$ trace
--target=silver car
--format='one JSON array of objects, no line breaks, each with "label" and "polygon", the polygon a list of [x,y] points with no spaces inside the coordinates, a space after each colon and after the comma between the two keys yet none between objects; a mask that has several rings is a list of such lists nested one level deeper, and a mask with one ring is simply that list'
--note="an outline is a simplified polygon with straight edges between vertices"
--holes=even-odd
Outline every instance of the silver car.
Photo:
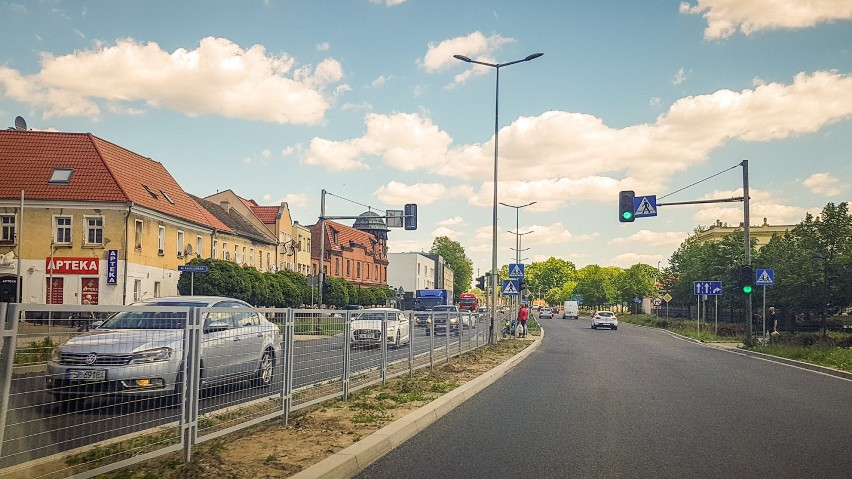
[{"label": "silver car", "polygon": [[200,342],[201,387],[250,379],[260,386],[269,385],[273,380],[281,339],[279,328],[262,314],[248,310],[252,305],[233,298],[198,296],[153,298],[130,306],[160,306],[158,311],[121,311],[88,333],[73,338],[55,349],[47,367],[46,387],[57,399],[80,398],[112,394],[142,396],[171,395],[182,391],[185,312],[178,310],[170,312],[161,307],[186,308],[217,308],[216,312],[205,312],[202,317],[203,331]]},{"label": "silver car", "polygon": [[386,322],[387,346],[397,348],[404,344],[410,343],[410,323],[408,317],[398,309],[390,308],[369,308],[353,316],[350,329],[350,343],[352,347],[359,346],[373,346],[381,344],[382,321]]}]

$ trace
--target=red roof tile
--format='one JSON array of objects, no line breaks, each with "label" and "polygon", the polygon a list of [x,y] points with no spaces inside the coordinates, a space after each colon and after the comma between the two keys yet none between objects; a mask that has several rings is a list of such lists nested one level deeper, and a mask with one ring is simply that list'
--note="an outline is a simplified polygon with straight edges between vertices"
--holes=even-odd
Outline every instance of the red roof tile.
[{"label": "red roof tile", "polygon": [[[2,130],[0,134],[0,198],[19,198],[23,189],[25,198],[64,201],[129,202],[204,226],[230,231],[230,229],[205,211],[182,189],[161,163],[149,159],[90,134],[34,131]],[[50,184],[49,180],[55,168],[69,168],[74,170],[68,184]]]}]

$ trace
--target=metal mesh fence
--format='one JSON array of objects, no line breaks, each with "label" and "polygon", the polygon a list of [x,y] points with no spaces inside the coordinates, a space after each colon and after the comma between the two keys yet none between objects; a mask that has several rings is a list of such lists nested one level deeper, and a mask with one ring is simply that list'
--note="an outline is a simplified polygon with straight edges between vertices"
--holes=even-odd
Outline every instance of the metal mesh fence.
[{"label": "metal mesh fence", "polygon": [[438,312],[425,314],[382,308],[349,311],[306,309],[254,309],[232,305],[108,306],[24,305],[0,303],[0,319],[5,320],[0,358],[0,479],[26,476],[40,478],[91,477],[168,453],[181,451],[188,462],[194,445],[275,417],[287,420],[288,413],[382,382],[394,377],[449,361],[452,357],[488,343],[488,319],[466,312]]}]

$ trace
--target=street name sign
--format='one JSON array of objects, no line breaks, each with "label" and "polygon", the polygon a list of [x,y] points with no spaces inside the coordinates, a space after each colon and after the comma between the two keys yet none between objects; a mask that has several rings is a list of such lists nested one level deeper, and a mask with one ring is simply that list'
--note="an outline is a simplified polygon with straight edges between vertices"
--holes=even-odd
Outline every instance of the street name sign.
[{"label": "street name sign", "polygon": [[200,273],[208,271],[208,266],[204,265],[179,265],[177,270],[184,272],[198,272]]}]

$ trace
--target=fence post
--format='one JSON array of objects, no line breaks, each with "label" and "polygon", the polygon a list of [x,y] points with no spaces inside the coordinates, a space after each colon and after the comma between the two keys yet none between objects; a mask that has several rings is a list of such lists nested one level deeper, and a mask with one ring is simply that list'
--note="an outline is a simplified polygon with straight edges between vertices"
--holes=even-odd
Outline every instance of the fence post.
[{"label": "fence post", "polygon": [[352,374],[352,311],[346,311],[346,316],[343,320],[343,401],[349,401],[349,378]]},{"label": "fence post", "polygon": [[383,312],[383,319],[381,325],[381,336],[382,334],[381,343],[381,381],[383,388],[386,384],[387,378],[388,350],[387,335],[387,328],[388,312]]},{"label": "fence post", "polygon": [[295,316],[292,308],[287,308],[284,321],[284,333],[282,341],[283,360],[282,369],[283,376],[282,393],[282,406],[285,428],[289,423],[289,415],[292,408],[292,399],[293,379],[294,349]]},{"label": "fence post", "polygon": [[184,348],[182,366],[182,383],[181,387],[182,393],[179,398],[182,404],[181,425],[181,438],[184,449],[184,462],[189,463],[191,459],[191,448],[195,445],[197,437],[200,381],[200,338],[203,333],[200,308],[191,307],[185,313],[186,319],[184,331]]},{"label": "fence post", "polygon": [[414,332],[412,328],[412,324],[413,314],[409,314],[409,331],[408,354],[409,374],[409,378],[413,378],[414,372],[414,350],[413,346],[414,340]]},{"label": "fence post", "polygon": [[2,343],[0,346],[3,356],[3,360],[0,364],[0,454],[2,454],[7,420],[8,406],[11,389],[11,384],[14,361],[18,323],[18,318],[20,315],[20,304],[14,303],[0,303],[0,320],[2,320]]},{"label": "fence post", "polygon": [[426,327],[430,330],[429,338],[430,342],[429,353],[429,359],[430,371],[434,371],[434,360],[435,340],[434,342],[435,334],[435,330],[434,325],[435,321],[435,317],[433,312],[429,312],[429,320]]},{"label": "fence post", "polygon": [[[449,363],[450,361],[450,352],[449,354],[450,342],[451,320],[449,312],[446,312],[445,326],[445,352],[446,362]],[[460,321],[461,319],[460,317],[456,318]]]}]

